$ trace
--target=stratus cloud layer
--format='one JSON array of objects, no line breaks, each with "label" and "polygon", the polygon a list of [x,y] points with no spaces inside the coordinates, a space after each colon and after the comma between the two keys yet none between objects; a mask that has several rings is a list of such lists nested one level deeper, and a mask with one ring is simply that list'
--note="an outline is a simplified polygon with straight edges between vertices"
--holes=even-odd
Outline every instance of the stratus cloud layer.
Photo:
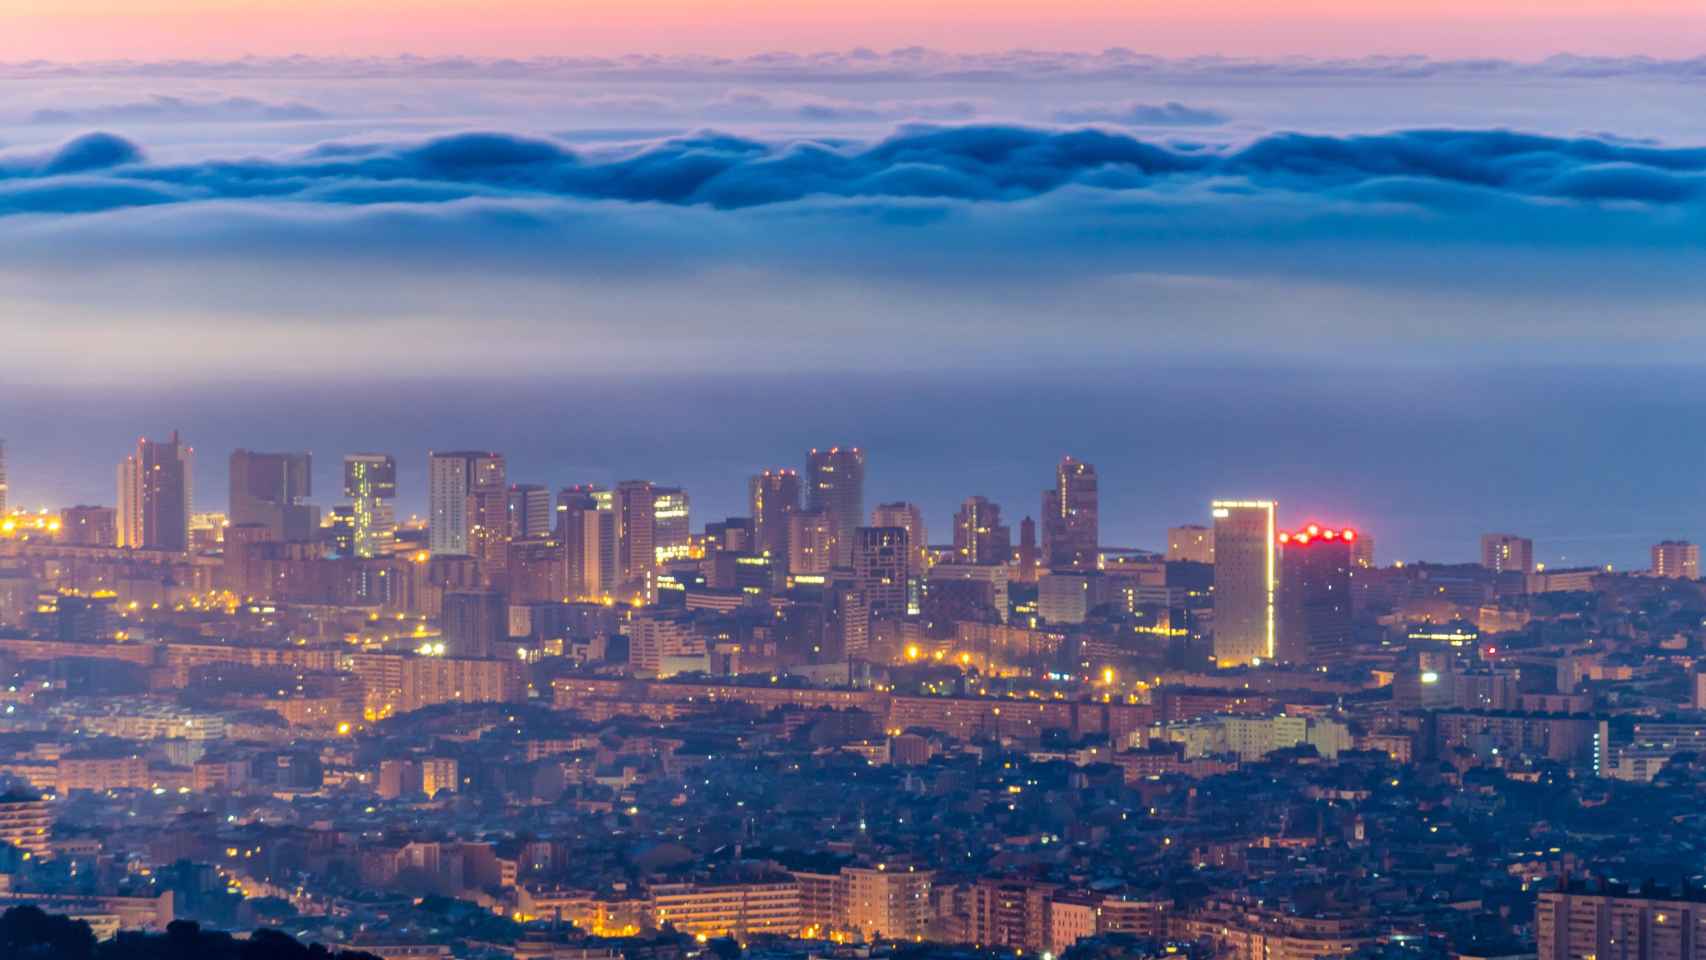
[{"label": "stratus cloud layer", "polygon": [[1272,135],[1232,150],[1162,145],[1101,129],[1059,130],[987,125],[909,129],[868,147],[837,147],[814,141],[770,142],[712,132],[665,140],[619,153],[585,154],[554,140],[497,133],[466,133],[401,143],[329,142],[290,159],[211,160],[186,164],[150,164],[141,146],[111,134],[86,134],[43,156],[0,157],[0,213],[72,213],[219,200],[346,205],[439,203],[481,197],[560,197],[735,209],[824,197],[937,199],[1002,202],[1029,199],[1071,186],[1110,191],[1170,191],[1191,185],[1230,195],[1252,190],[1327,195],[1346,200],[1461,208],[1475,191],[1530,199],[1672,205],[1697,200],[1706,186],[1706,149],[1658,148],[1587,138],[1568,139],[1483,130],[1414,131],[1351,137]]}]

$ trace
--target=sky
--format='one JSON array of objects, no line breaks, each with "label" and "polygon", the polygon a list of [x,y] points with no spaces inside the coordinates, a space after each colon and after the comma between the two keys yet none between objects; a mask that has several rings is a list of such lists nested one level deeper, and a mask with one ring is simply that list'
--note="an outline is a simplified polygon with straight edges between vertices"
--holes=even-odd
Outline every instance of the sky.
[{"label": "sky", "polygon": [[[961,496],[1002,492],[1020,516],[1061,453],[1105,464],[1110,541],[1148,545],[1214,495],[1266,494],[1368,530],[1384,524],[1394,557],[1467,558],[1481,526],[1509,516],[1555,538],[1554,563],[1597,541],[1611,563],[1639,564],[1647,538],[1706,537],[1694,479],[1666,433],[1706,344],[1706,115],[1699,111],[1701,11],[1672,3],[1276,5],[1038,3],[501,5],[397,4],[0,3],[0,343],[0,427],[20,501],[103,500],[127,438],[179,429],[204,448],[309,446],[330,470],[341,447],[387,448],[409,463],[431,446],[485,446],[482,430],[509,437],[531,480],[555,485],[650,475],[697,485],[702,517],[739,512],[744,472],[799,459],[795,447],[886,439],[884,496],[919,495],[942,528]],[[1609,475],[1669,458],[1630,506],[1607,507]],[[1417,485],[1417,463],[1493,479],[1474,486]],[[203,458],[201,489],[221,489],[223,455]],[[911,425],[905,432],[851,414],[879,408]],[[1404,503],[1360,493],[1408,490]]]},{"label": "sky", "polygon": [[1706,12],[1689,0],[1287,0],[1198,0],[1188,4],[1151,0],[925,0],[646,0],[489,3],[467,0],[133,0],[0,1],[0,59],[159,59],[291,54],[385,56],[401,53],[514,57],[635,53],[746,55],[764,51],[920,45],[961,51],[1017,48],[1094,49],[1123,44],[1161,55],[1324,56],[1411,53],[1456,57],[1535,57],[1561,51],[1589,54],[1688,56],[1698,53]]}]

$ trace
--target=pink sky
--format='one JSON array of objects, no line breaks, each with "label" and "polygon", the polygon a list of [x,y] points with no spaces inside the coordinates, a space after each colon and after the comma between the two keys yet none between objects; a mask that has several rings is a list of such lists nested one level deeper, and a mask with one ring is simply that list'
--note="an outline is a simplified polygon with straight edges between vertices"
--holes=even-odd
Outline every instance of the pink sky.
[{"label": "pink sky", "polygon": [[1250,56],[1297,54],[1335,56],[1387,53],[1533,58],[1559,52],[1688,56],[1706,52],[1706,3],[1696,0],[1254,0],[774,0],[573,0],[512,2],[457,0],[0,0],[0,59],[56,59],[226,57],[247,54],[389,55],[398,53],[515,56],[643,52],[741,54],[780,49],[809,50],[921,45],[962,52],[1013,48],[1094,49],[1117,46],[1166,55],[1213,53]]}]

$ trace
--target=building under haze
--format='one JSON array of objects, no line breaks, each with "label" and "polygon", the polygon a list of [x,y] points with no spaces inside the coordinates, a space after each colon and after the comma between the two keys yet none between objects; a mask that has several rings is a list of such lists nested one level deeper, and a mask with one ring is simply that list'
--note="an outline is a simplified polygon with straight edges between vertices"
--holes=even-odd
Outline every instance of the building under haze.
[{"label": "building under haze", "polygon": [[344,459],[344,495],[351,500],[350,529],[351,551],[355,557],[370,558],[380,556],[394,539],[396,531],[394,504],[397,490],[395,458],[389,455],[370,453],[347,454]]},{"label": "building under haze", "polygon": [[1216,500],[1211,505],[1214,520],[1215,572],[1213,595],[1214,630],[1213,655],[1222,667],[1274,659],[1277,639],[1276,630],[1277,533],[1275,522],[1276,502],[1265,500]]},{"label": "building under haze", "polygon": [[1277,601],[1278,637],[1275,652],[1276,659],[1313,668],[1340,662],[1348,656],[1352,646],[1351,583],[1355,562],[1354,549],[1359,537],[1355,530],[1324,528],[1315,523],[1295,532],[1279,534],[1280,568]]},{"label": "building under haze", "polygon": [[118,520],[118,545],[124,547],[185,552],[189,544],[189,527],[193,490],[193,450],[182,443],[175,430],[167,441],[138,440],[136,452],[121,462],[117,470]]},{"label": "building under haze", "polygon": [[1214,563],[1214,536],[1212,527],[1198,525],[1185,525],[1168,529],[1166,560],[1170,562],[1191,562],[1209,564]]},{"label": "building under haze", "polygon": [[110,547],[117,545],[117,517],[114,508],[102,506],[79,505],[61,509],[61,539],[67,543],[80,546]]},{"label": "building under haze", "polygon": [[616,518],[618,595],[624,599],[640,597],[650,600],[653,595],[656,560],[655,533],[656,490],[650,481],[629,480],[618,483],[614,492],[614,507]]},{"label": "building under haze", "polygon": [[655,561],[658,565],[691,558],[691,515],[689,494],[681,487],[654,487],[653,546]]},{"label": "building under haze", "polygon": [[229,456],[229,523],[234,525],[265,527],[269,539],[276,541],[301,542],[315,539],[319,526],[319,509],[308,502],[312,492],[312,457],[308,452],[269,453],[238,449]]},{"label": "building under haze", "polygon": [[785,560],[789,555],[788,537],[791,516],[801,509],[801,486],[798,472],[790,469],[766,470],[750,478],[748,486],[750,514],[753,522],[754,540],[754,552]]},{"label": "building under haze", "polygon": [[816,575],[828,574],[834,565],[837,537],[834,520],[827,512],[805,509],[789,516],[789,543],[788,570],[793,574]]},{"label": "building under haze", "polygon": [[835,542],[832,548],[834,567],[851,567],[854,533],[864,519],[865,456],[859,448],[846,448],[837,446],[824,450],[814,449],[809,452],[807,466],[807,509],[825,514],[835,534]]},{"label": "building under haze", "polygon": [[435,555],[472,555],[475,551],[476,514],[483,512],[475,502],[477,494],[497,494],[503,506],[503,514],[507,516],[507,475],[504,458],[497,453],[466,451],[429,453],[428,488],[429,549]]},{"label": "building under haze", "polygon": [[918,614],[921,608],[925,578],[929,567],[928,558],[929,550],[927,530],[919,506],[906,502],[891,502],[878,505],[872,509],[871,522],[872,527],[898,527],[906,531],[909,545],[908,564],[908,614]]},{"label": "building under haze", "polygon": [[616,583],[616,519],[610,492],[591,485],[565,487],[558,495],[555,537],[561,546],[563,567],[561,577],[564,593],[572,599],[588,600],[613,595]]},{"label": "building under haze", "polygon": [[513,484],[509,487],[507,508],[510,539],[535,539],[547,536],[553,527],[553,513],[550,490],[541,484]]},{"label": "building under haze", "polygon": [[1700,575],[1700,546],[1687,541],[1667,540],[1651,547],[1651,571],[1654,576],[1677,579],[1697,580]]},{"label": "building under haze", "polygon": [[1042,500],[1042,545],[1043,563],[1050,569],[1092,570],[1097,568],[1099,547],[1099,500],[1097,475],[1094,466],[1068,456],[1062,459],[1057,467],[1055,487],[1044,492]]},{"label": "building under haze", "polygon": [[9,488],[7,470],[5,441],[0,438],[0,516],[4,516],[9,511]]},{"label": "building under haze", "polygon": [[853,587],[844,604],[844,654],[848,657],[866,657],[871,655],[871,620],[880,617],[897,619],[906,615],[909,604],[908,576],[910,551],[906,531],[898,527],[861,527],[855,528],[852,553]]},{"label": "building under haze", "polygon": [[956,562],[979,564],[1010,564],[1012,550],[1010,529],[1001,523],[1000,506],[981,496],[973,496],[964,501],[955,518],[954,538],[953,542]]},{"label": "building under haze", "polygon": [[1499,573],[1514,572],[1526,574],[1534,572],[1533,543],[1531,539],[1505,533],[1492,533],[1481,536],[1481,566]]}]

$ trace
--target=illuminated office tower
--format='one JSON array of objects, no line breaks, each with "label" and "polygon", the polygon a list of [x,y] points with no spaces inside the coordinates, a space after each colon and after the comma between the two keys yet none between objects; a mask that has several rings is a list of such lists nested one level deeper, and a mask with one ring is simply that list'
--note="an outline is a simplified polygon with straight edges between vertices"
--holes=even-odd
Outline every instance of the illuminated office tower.
[{"label": "illuminated office tower", "polygon": [[394,507],[396,492],[396,462],[392,456],[372,453],[358,453],[344,456],[344,495],[351,500],[351,548],[354,556],[365,558],[380,556],[395,538],[396,525]]},{"label": "illuminated office tower", "polygon": [[1093,570],[1098,567],[1099,533],[1098,481],[1094,466],[1068,457],[1062,459],[1057,468],[1055,487],[1043,493],[1042,544],[1043,560],[1049,569]]},{"label": "illuminated office tower", "polygon": [[1215,547],[1214,618],[1214,657],[1222,667],[1270,660],[1275,656],[1276,626],[1277,533],[1275,526],[1276,502],[1264,500],[1217,500],[1212,503]]},{"label": "illuminated office tower", "polygon": [[614,509],[616,514],[618,595],[623,599],[638,597],[649,601],[652,595],[655,560],[655,489],[649,481],[630,480],[618,483],[614,492]]},{"label": "illuminated office tower", "polygon": [[[452,555],[471,555],[475,545],[471,536],[475,526],[473,495],[477,493],[504,492],[508,484],[504,458],[497,453],[462,451],[429,454],[428,489],[429,548],[433,554]],[[501,499],[507,516],[507,494]]]},{"label": "illuminated office tower", "polygon": [[193,493],[193,449],[182,444],[175,430],[168,441],[160,442],[140,438],[135,453],[120,463],[118,470],[118,536],[119,546],[184,552],[189,546],[189,525]]},{"label": "illuminated office tower", "polygon": [[315,539],[319,526],[319,510],[307,502],[312,493],[312,459],[308,452],[268,453],[237,449],[229,456],[229,522],[233,525],[255,525],[267,528],[269,540],[301,542]]},{"label": "illuminated office tower", "polygon": [[562,576],[565,591],[572,600],[588,600],[614,595],[616,580],[616,520],[611,493],[590,484],[564,488],[558,496],[556,537],[562,545],[564,570]]},{"label": "illuminated office tower", "polygon": [[660,564],[689,558],[691,537],[690,499],[685,490],[679,487],[654,487],[653,526],[653,544],[655,563]]},{"label": "illuminated office tower", "polygon": [[925,580],[928,569],[928,537],[921,510],[914,504],[903,502],[878,504],[872,511],[871,527],[897,527],[906,531],[909,546],[908,557],[908,613],[914,615],[921,613]]},{"label": "illuminated office tower", "polygon": [[843,612],[844,653],[849,657],[867,657],[870,653],[870,623],[873,618],[896,618],[906,615],[909,605],[908,574],[910,549],[905,529],[897,527],[861,527],[855,528],[852,553],[853,589],[846,599]]},{"label": "illuminated office tower", "polygon": [[1654,576],[1667,578],[1695,580],[1699,578],[1700,547],[1687,541],[1667,540],[1653,546],[1651,550],[1651,571]]},{"label": "illuminated office tower", "polygon": [[1214,563],[1214,537],[1212,528],[1199,525],[1187,525],[1168,529],[1166,557],[1167,562],[1191,562],[1209,564]]},{"label": "illuminated office tower", "polygon": [[1533,540],[1511,534],[1493,533],[1482,535],[1481,542],[1481,566],[1499,573],[1511,572],[1534,573]]},{"label": "illuminated office tower", "polygon": [[835,543],[833,549],[834,567],[851,566],[854,534],[864,518],[864,496],[865,456],[859,448],[833,447],[827,450],[812,449],[808,456],[807,479],[807,510],[825,513],[828,517],[835,532]]},{"label": "illuminated office tower", "polygon": [[909,573],[915,577],[922,577],[927,566],[928,542],[927,530],[920,509],[914,504],[906,502],[881,503],[872,509],[871,527],[898,527],[906,530],[910,549]]},{"label": "illuminated office tower", "polygon": [[800,480],[797,471],[786,469],[767,470],[749,479],[749,502],[755,543],[753,551],[783,560],[789,556],[788,540],[790,517],[801,510],[801,495]]},{"label": "illuminated office tower", "polygon": [[987,564],[1006,564],[1011,562],[1011,537],[1009,528],[1001,523],[1000,506],[981,496],[973,496],[964,501],[960,510],[956,515],[953,541],[956,563]]},{"label": "illuminated office tower", "polygon": [[1278,637],[1275,655],[1278,660],[1313,668],[1340,662],[1350,654],[1352,642],[1350,590],[1356,545],[1360,538],[1358,532],[1348,528],[1341,530],[1311,524],[1295,532],[1279,534],[1280,570],[1277,598]]},{"label": "illuminated office tower", "polygon": [[550,491],[541,484],[514,484],[509,487],[507,501],[509,535],[511,539],[537,539],[549,535],[552,527],[552,508]]},{"label": "illuminated office tower", "polygon": [[789,516],[790,525],[788,569],[791,574],[820,575],[828,573],[833,567],[837,538],[833,520],[827,513],[819,511],[800,511]]}]

